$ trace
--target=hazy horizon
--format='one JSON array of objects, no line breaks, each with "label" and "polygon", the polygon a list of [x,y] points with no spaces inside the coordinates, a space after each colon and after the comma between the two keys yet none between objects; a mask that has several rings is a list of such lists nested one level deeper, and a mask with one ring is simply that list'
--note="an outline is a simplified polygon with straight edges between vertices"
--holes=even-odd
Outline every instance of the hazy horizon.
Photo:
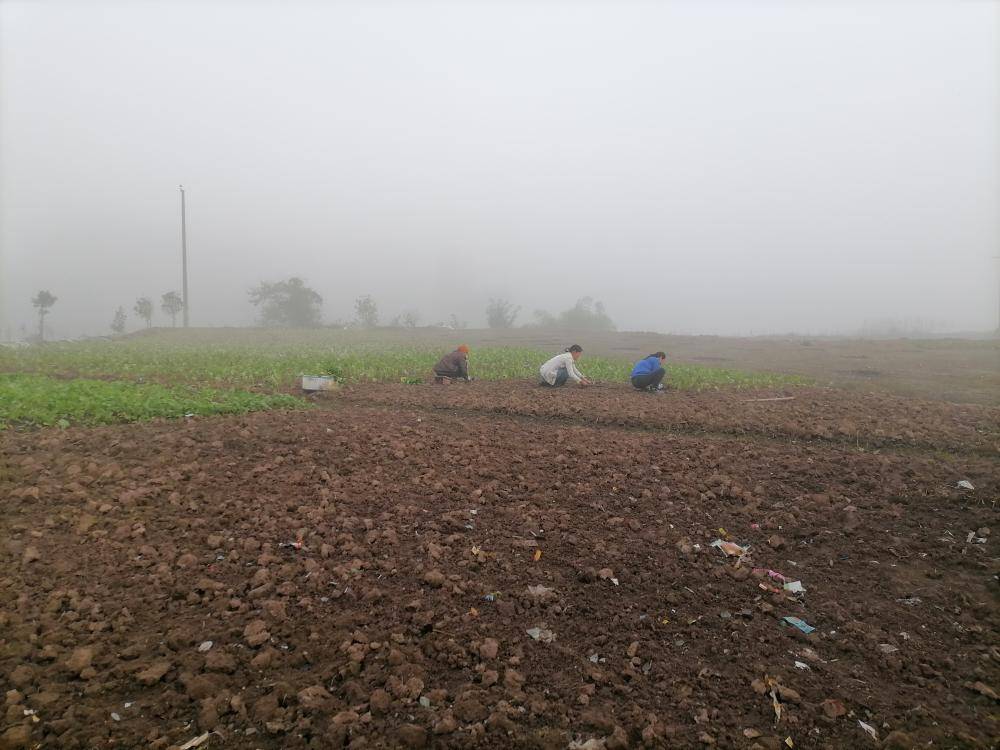
[{"label": "hazy horizon", "polygon": [[619,329],[696,334],[851,333],[878,322],[920,322],[938,331],[991,331],[997,326],[1000,211],[999,4],[991,2],[619,3],[297,2],[40,2],[0,0],[0,336],[37,324],[30,298],[41,288],[59,297],[47,321],[55,336],[107,334],[115,308],[123,306],[138,329],[132,306],[139,295],[152,297],[160,326],[159,295],[181,287],[178,183],[187,189],[191,325],[248,325],[256,319],[246,291],[261,281],[300,276],[323,296],[326,321],[351,318],[355,297],[372,294],[385,322],[408,309],[420,312],[422,326],[455,316],[479,328],[489,297],[501,297],[522,308],[519,325],[538,307],[556,314],[586,295],[602,300]]}]

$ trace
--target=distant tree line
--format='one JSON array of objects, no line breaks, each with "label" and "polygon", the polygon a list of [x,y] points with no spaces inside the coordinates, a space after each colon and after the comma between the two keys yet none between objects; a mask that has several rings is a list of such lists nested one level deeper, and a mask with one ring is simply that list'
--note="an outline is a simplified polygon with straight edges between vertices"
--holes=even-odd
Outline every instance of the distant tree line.
[{"label": "distant tree line", "polygon": [[[270,282],[263,281],[248,291],[249,301],[259,312],[259,323],[266,327],[317,327],[322,325],[322,296],[297,276],[285,280]],[[595,330],[615,330],[616,326],[607,313],[603,303],[590,297],[582,297],[572,307],[556,314],[543,310],[534,310],[534,320],[524,326],[569,328]],[[506,299],[490,298],[485,311],[489,328],[515,328],[520,309]],[[354,303],[354,319],[337,325],[348,327],[377,328],[380,320],[379,306],[372,295],[358,296]],[[37,341],[44,341],[45,320],[58,298],[47,290],[39,290],[31,301],[38,314]],[[171,319],[171,326],[176,327],[178,314],[184,310],[184,300],[177,291],[168,291],[160,297],[160,310]],[[131,309],[148,330],[153,325],[154,303],[148,296],[140,296]],[[421,324],[420,312],[407,308],[390,320],[390,327],[416,328]],[[121,335],[126,331],[127,315],[124,306],[117,306],[109,326],[112,334]],[[452,313],[447,322],[439,322],[437,326],[460,330],[469,325]]]},{"label": "distant tree line", "polygon": [[[603,303],[588,296],[579,299],[574,306],[557,314],[540,309],[534,311],[534,322],[524,325],[532,327],[565,328],[612,331],[617,328],[607,313]],[[513,328],[520,309],[512,306],[508,301],[501,299],[491,299],[486,309],[487,325],[492,328]]]},{"label": "distant tree line", "polygon": [[[292,277],[286,281],[263,282],[249,291],[250,302],[260,310],[259,321],[261,325],[271,327],[312,327],[321,325],[322,296],[306,285],[302,278]],[[534,312],[534,322],[525,325],[536,327],[552,327],[597,330],[616,330],[615,324],[607,313],[603,303],[588,296],[580,298],[571,308],[555,314],[540,309]],[[520,309],[504,299],[491,298],[485,309],[487,324],[490,328],[514,328]],[[357,297],[354,303],[354,319],[337,325],[370,328],[378,327],[380,319],[379,307],[375,299],[368,294]],[[416,328],[421,322],[419,311],[408,309],[393,317],[389,323],[390,327]],[[463,329],[468,325],[452,313],[447,323],[438,323],[439,327]]]},{"label": "distant tree line", "polygon": [[[45,319],[57,301],[57,297],[47,290],[39,290],[31,300],[32,305],[36,308],[38,319],[38,332],[33,338],[42,343],[45,339]],[[184,309],[184,301],[178,292],[170,291],[161,296],[161,310],[171,318],[172,326],[176,326],[176,316]],[[154,310],[153,301],[148,297],[142,296],[137,299],[133,307],[136,316],[145,322],[146,329],[151,327]],[[125,332],[127,317],[124,306],[118,306],[115,310],[109,327],[113,334],[119,335]]]},{"label": "distant tree line", "polygon": [[533,325],[541,327],[554,327],[593,330],[611,331],[616,330],[616,326],[608,315],[602,302],[588,296],[579,299],[574,306],[555,315],[543,310],[534,311],[535,321]]}]

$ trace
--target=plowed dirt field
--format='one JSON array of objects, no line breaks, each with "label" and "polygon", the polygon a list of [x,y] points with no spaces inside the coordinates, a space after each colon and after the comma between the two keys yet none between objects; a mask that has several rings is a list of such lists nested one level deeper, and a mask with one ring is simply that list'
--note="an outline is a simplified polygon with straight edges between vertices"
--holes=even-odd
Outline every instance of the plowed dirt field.
[{"label": "plowed dirt field", "polygon": [[[0,565],[0,673],[7,692],[1,746],[59,748],[201,747],[206,748],[449,747],[762,747],[766,748],[989,747],[1000,743],[1000,410],[806,388],[787,391],[646,395],[621,387],[550,391],[525,382],[466,386],[353,386],[309,411],[10,433],[0,436],[0,498],[4,533]],[[741,558],[711,544],[718,538],[747,548]],[[806,635],[785,617],[799,618],[814,629]]]}]

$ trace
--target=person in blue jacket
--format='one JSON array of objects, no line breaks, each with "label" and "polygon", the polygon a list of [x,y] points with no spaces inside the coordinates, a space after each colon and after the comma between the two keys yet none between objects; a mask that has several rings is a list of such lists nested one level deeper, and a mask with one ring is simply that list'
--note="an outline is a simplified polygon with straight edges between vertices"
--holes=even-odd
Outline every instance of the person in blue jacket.
[{"label": "person in blue jacket", "polygon": [[664,365],[666,357],[665,353],[661,351],[650,355],[638,361],[631,372],[631,383],[637,389],[656,393],[662,390],[662,381],[665,375]]}]

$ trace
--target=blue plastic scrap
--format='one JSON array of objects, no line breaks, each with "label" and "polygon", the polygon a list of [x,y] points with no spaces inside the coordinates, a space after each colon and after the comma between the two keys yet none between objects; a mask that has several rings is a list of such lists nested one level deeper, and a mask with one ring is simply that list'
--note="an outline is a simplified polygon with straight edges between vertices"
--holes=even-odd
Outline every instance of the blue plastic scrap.
[{"label": "blue plastic scrap", "polygon": [[791,616],[785,616],[782,620],[786,623],[794,626],[802,632],[806,634],[812,633],[815,629],[803,620],[797,617]]}]

